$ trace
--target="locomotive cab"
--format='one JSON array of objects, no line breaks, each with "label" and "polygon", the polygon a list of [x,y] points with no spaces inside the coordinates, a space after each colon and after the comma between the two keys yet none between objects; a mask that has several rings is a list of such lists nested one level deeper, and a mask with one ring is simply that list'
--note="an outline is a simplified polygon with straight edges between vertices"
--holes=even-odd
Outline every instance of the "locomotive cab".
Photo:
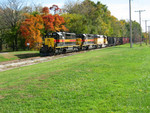
[{"label": "locomotive cab", "polygon": [[50,33],[49,33],[42,38],[43,40],[43,45],[40,49],[40,52],[41,56],[53,55],[54,53],[55,44],[54,40],[56,39],[52,38],[52,34]]}]

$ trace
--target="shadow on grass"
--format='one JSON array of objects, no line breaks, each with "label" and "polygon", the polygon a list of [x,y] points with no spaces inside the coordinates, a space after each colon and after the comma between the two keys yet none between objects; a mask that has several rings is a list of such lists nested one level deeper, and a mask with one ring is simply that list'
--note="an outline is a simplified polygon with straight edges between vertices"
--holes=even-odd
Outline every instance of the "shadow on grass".
[{"label": "shadow on grass", "polygon": [[14,55],[21,59],[30,58],[40,56],[40,54],[38,53],[28,53],[26,54],[18,54]]}]

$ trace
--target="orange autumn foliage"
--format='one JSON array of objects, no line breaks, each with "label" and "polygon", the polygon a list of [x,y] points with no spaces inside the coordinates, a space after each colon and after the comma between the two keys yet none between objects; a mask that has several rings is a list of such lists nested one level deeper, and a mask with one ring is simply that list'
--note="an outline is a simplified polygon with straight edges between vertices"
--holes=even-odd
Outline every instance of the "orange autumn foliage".
[{"label": "orange autumn foliage", "polygon": [[30,47],[40,47],[39,44],[42,44],[42,33],[44,36],[44,34],[52,32],[67,31],[69,30],[64,26],[64,24],[65,22],[63,17],[62,17],[57,14],[54,15],[50,14],[49,15],[49,11],[48,7],[44,7],[43,10],[43,14],[39,15],[36,14],[35,16],[33,15],[25,14],[26,20],[22,22],[20,27],[21,35],[26,39],[25,41],[26,47],[28,42],[29,44],[30,42]]},{"label": "orange autumn foliage", "polygon": [[64,26],[65,22],[64,17],[60,16],[58,14],[54,15],[55,20],[54,18],[55,21],[54,22],[55,30],[58,31],[68,31],[68,29]]},{"label": "orange autumn foliage", "polygon": [[27,16],[27,20],[26,18],[24,22],[23,21],[20,27],[21,35],[26,39],[25,43],[27,46],[27,43],[30,43],[30,47],[32,47],[36,46],[40,43],[42,43],[41,33],[40,30],[44,28],[43,24],[43,20],[41,16],[39,15],[34,16],[32,15],[25,15]]},{"label": "orange autumn foliage", "polygon": [[49,14],[47,15],[45,15],[42,17],[43,19],[46,32],[54,32],[55,30],[54,31],[54,26],[53,21],[54,23],[54,19],[53,15]]}]

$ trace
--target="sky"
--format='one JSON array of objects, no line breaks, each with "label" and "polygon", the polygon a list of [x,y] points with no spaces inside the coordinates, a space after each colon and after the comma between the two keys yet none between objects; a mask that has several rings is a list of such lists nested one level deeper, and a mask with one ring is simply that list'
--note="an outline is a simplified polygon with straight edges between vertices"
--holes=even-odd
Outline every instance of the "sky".
[{"label": "sky", "polygon": [[[91,0],[95,2],[100,1],[101,3],[106,5],[110,11],[112,15],[119,19],[119,20],[122,19],[129,20],[129,0]],[[145,21],[143,20],[150,20],[150,0],[131,0],[132,8],[132,20],[136,20],[135,21],[139,22],[139,13],[134,11],[142,10],[146,10],[145,11],[141,13],[141,24],[143,32],[145,32]],[[54,4],[58,5],[61,8],[67,0],[25,0],[28,1],[30,3],[39,4],[43,6],[46,6],[50,7]],[[147,24],[147,26],[150,26],[150,21],[148,21]],[[7,1],[5,0],[0,0],[1,1]],[[77,1],[75,0],[70,0],[73,1]],[[82,1],[84,0],[80,0],[78,1]],[[147,29],[148,31],[148,28]]]}]

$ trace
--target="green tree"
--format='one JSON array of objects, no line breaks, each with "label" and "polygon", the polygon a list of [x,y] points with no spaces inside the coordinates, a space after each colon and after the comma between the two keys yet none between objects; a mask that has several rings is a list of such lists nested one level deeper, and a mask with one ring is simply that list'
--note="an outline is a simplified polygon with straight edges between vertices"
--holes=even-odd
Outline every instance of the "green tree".
[{"label": "green tree", "polygon": [[[139,42],[141,37],[140,35],[141,29],[140,24],[138,22],[134,21],[132,21],[132,32],[133,42]],[[126,36],[129,37],[130,37],[130,22],[126,22],[127,33]]]},{"label": "green tree", "polygon": [[14,46],[12,46],[13,50],[18,50],[18,41],[19,35],[17,31],[18,29],[18,24],[20,21],[22,17],[21,14],[21,10],[23,6],[23,2],[18,0],[10,0],[6,1],[5,3],[3,3],[0,5],[1,9],[1,15],[2,21],[0,22],[5,24],[3,24],[3,28],[5,25],[5,27],[9,33],[10,42],[8,42],[13,44],[10,44]]},{"label": "green tree", "polygon": [[85,16],[84,15],[76,14],[66,14],[62,15],[64,18],[66,22],[66,26],[69,30],[70,32],[74,32],[78,34],[83,33],[88,33],[88,29],[86,25],[87,25],[87,20]]},{"label": "green tree", "polygon": [[[121,35],[120,30],[121,27],[120,24],[119,20],[113,16],[111,14],[106,5],[103,5],[103,4],[99,2],[95,3],[93,1],[89,0],[85,0],[82,2],[78,2],[70,3],[70,1],[67,5],[66,3],[64,8],[68,15],[70,14],[74,15],[72,14],[80,15],[80,17],[80,18],[77,17],[73,19],[77,21],[70,21],[71,26],[68,25],[70,23],[66,23],[67,26],[69,26],[69,29],[74,29],[73,31],[78,34],[79,30],[82,30],[81,27],[85,29],[85,26],[87,31],[87,32],[93,34],[101,34],[108,35],[119,36]],[[80,24],[78,26],[77,20],[78,20]],[[72,25],[72,24],[76,24],[77,25]],[[83,17],[81,18],[81,15]],[[70,4],[71,4],[71,8],[70,5]],[[82,19],[83,19],[84,20],[80,20]],[[84,26],[83,24],[84,22]],[[83,25],[80,25],[81,24]]]}]

